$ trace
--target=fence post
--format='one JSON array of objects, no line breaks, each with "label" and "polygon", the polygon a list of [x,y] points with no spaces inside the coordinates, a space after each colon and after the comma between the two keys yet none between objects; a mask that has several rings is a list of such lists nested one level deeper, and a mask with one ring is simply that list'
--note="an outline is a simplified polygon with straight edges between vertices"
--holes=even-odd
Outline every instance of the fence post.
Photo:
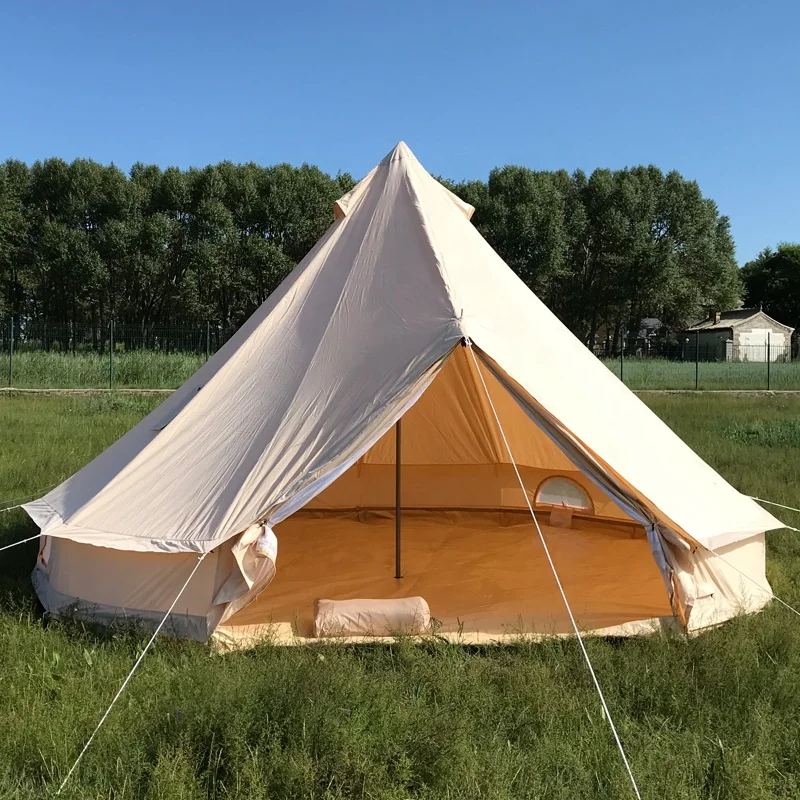
[{"label": "fence post", "polygon": [[620,331],[620,379],[624,384],[624,333],[622,329]]},{"label": "fence post", "polygon": [[8,381],[9,388],[11,388],[13,384],[13,364],[14,342],[14,318],[12,314],[10,318],[10,331],[9,358]]},{"label": "fence post", "polygon": [[771,367],[771,333],[769,330],[767,333],[766,351],[767,359],[767,390],[769,391],[771,387],[771,373],[770,375]]},{"label": "fence post", "polygon": [[210,322],[207,320],[206,328],[205,357],[206,363],[209,359],[210,355]]},{"label": "fence post", "polygon": [[113,389],[114,371],[114,321],[112,317],[110,324],[109,353],[109,389]]},{"label": "fence post", "polygon": [[696,373],[695,390],[699,390],[699,364],[700,346],[699,329],[696,332]]}]

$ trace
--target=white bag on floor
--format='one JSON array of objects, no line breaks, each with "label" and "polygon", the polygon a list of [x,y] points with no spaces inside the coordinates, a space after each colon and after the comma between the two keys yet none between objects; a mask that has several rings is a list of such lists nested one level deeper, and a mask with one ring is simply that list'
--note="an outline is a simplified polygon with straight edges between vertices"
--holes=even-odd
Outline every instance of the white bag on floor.
[{"label": "white bag on floor", "polygon": [[398,633],[409,635],[417,635],[427,633],[430,629],[431,614],[428,604],[421,596],[395,599],[357,599],[337,601],[328,599],[316,600],[315,609],[314,632],[315,637],[388,636]]}]

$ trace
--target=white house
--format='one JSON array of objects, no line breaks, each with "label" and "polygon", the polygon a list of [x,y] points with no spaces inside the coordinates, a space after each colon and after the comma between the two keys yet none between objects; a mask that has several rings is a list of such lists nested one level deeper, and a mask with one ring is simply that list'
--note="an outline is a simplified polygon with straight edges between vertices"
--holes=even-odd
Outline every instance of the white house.
[{"label": "white house", "polygon": [[791,360],[791,339],[794,329],[773,319],[760,309],[741,309],[710,313],[708,317],[685,330],[681,337],[688,357],[694,358],[698,349],[700,361],[764,361],[782,362]]}]

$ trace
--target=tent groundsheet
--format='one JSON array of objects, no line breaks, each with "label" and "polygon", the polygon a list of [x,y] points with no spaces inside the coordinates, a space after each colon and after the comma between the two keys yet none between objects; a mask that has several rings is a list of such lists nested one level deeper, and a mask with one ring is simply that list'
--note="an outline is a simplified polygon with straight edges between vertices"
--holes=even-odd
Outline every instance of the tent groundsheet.
[{"label": "tent groundsheet", "polygon": [[[340,512],[301,512],[280,525],[276,532],[281,540],[280,568],[272,585],[253,603],[229,620],[225,627],[272,625],[284,632],[289,625],[294,636],[311,637],[315,599],[330,596],[338,599],[422,597],[428,602],[439,633],[485,634],[487,641],[500,635],[566,633],[572,629],[527,509],[518,511],[404,511],[403,516],[403,578],[394,578],[394,513],[390,511]],[[569,531],[541,524],[579,624],[585,630],[614,628],[630,622],[672,616],[667,592],[643,531],[638,534],[628,525],[601,526],[588,521]]]}]

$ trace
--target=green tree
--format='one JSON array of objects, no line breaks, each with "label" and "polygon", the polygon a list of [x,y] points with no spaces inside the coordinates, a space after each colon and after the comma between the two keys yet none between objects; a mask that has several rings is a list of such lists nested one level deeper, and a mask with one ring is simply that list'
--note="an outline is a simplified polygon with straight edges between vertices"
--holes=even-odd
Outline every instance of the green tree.
[{"label": "green tree", "polygon": [[780,322],[795,328],[795,338],[800,334],[800,243],[781,243],[775,251],[767,247],[753,261],[746,263],[742,270],[745,293],[745,303],[749,306],[762,306],[765,312]]},{"label": "green tree", "polygon": [[[158,326],[210,322],[227,330],[238,327],[275,289],[333,222],[332,204],[355,185],[350,174],[330,176],[313,166],[237,164],[230,162],[185,170],[136,163],[128,174],[88,160],[64,161],[55,157],[30,166],[9,160],[0,166],[0,314],[15,313],[60,323],[67,345],[76,324],[90,327],[95,345],[102,347],[109,321],[138,326],[145,342]],[[620,329],[634,330],[643,316],[656,316],[677,327],[707,304],[732,305],[741,291],[728,222],[694,182],[651,166],[571,174],[508,166],[492,170],[488,181],[442,182],[476,208],[472,221],[510,266],[588,345],[602,329],[616,337]]]},{"label": "green tree", "polygon": [[21,312],[24,306],[24,294],[29,285],[26,261],[29,254],[26,244],[28,232],[28,222],[25,212],[25,204],[29,186],[29,170],[23,162],[9,160],[0,165],[0,318],[12,314]]},{"label": "green tree", "polygon": [[476,194],[477,209],[473,221],[488,241],[533,291],[552,307],[557,305],[560,281],[565,277],[569,267],[567,257],[568,247],[565,196],[569,178],[566,173],[536,172],[523,167],[512,166],[493,170],[490,175],[485,193],[476,192],[474,183],[467,194]]}]

